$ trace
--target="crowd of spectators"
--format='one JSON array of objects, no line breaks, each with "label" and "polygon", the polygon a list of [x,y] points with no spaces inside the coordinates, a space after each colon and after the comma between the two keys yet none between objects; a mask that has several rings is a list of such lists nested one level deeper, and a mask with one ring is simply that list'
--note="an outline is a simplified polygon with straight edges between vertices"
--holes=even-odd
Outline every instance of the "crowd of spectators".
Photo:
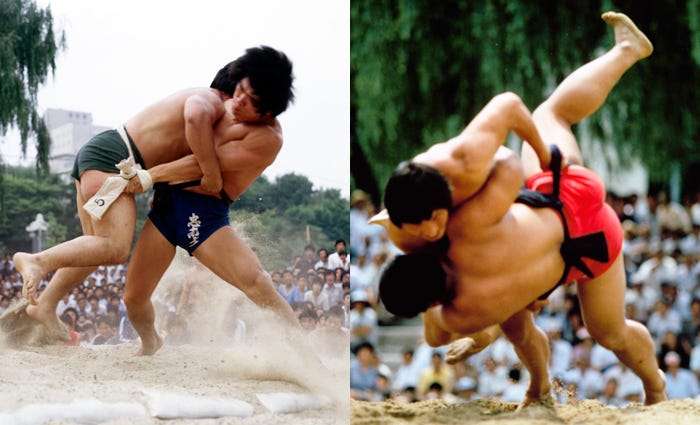
[{"label": "crowd of spectators", "polygon": [[[295,311],[303,329],[308,332],[329,333],[331,337],[340,335],[345,342],[349,331],[350,277],[350,257],[346,248],[345,240],[339,239],[332,250],[321,248],[317,250],[311,245],[306,246],[302,255],[291,258],[288,266],[280,270],[269,270],[273,285]],[[100,266],[59,302],[56,313],[70,331],[71,339],[66,345],[97,345],[127,343],[138,339],[138,335],[130,324],[123,299],[128,263],[118,265]],[[167,305],[165,317],[156,319],[157,330],[164,336],[166,344],[177,345],[198,341],[196,326],[187,326],[187,312],[197,295],[190,284],[185,284],[165,300],[157,300]],[[11,254],[7,254],[0,262],[0,316],[22,297],[22,276],[15,270]],[[52,275],[48,274],[38,286],[37,297],[44,290]]]},{"label": "crowd of spectators", "polygon": [[[377,211],[367,195],[358,190],[351,195],[351,246],[353,272],[351,298],[351,397],[358,399],[414,401],[431,398],[440,398],[450,402],[492,397],[507,401],[522,401],[529,379],[527,371],[520,363],[511,344],[502,336],[480,353],[454,365],[445,363],[446,346],[434,348],[424,342],[417,327],[416,344],[405,347],[400,354],[383,352],[384,344],[378,345],[377,335],[381,326],[389,326],[393,323],[377,296],[378,281],[383,267],[399,251],[391,244],[382,226],[367,224],[368,218]],[[652,195],[621,197],[609,194],[607,201],[618,214],[625,234],[623,249],[628,280],[625,301],[626,316],[646,324],[655,342],[659,366],[666,375],[668,398],[700,398],[700,214],[700,192],[680,203],[671,202],[663,191]],[[548,336],[552,355],[548,367],[557,401],[596,399],[610,406],[622,406],[643,400],[642,382],[637,376],[621,364],[613,353],[597,344],[586,330],[576,296],[576,284],[558,288],[549,298],[550,304],[537,315],[536,323]],[[402,359],[400,364],[388,366],[385,360],[391,354]]]}]

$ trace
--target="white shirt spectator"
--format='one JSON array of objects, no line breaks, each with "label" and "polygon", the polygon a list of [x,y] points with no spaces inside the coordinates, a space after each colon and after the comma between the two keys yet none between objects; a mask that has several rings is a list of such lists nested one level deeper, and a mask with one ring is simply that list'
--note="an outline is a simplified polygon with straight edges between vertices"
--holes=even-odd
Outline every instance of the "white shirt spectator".
[{"label": "white shirt spectator", "polygon": [[348,252],[344,260],[339,256],[338,252],[334,252],[328,256],[328,270],[334,270],[337,268],[342,268],[345,270],[350,270],[350,255]]},{"label": "white shirt spectator", "polygon": [[329,309],[330,305],[329,306],[328,294],[321,291],[318,296],[315,296],[312,290],[308,290],[304,295],[304,301],[312,302],[316,308],[320,308],[324,310],[324,311]]},{"label": "white shirt spectator", "polygon": [[611,351],[596,343],[593,348],[591,352],[590,361],[591,367],[597,370],[602,372],[615,365],[619,362],[617,356]]},{"label": "white shirt spectator", "polygon": [[699,394],[700,394],[700,387],[696,376],[689,370],[680,367],[676,372],[666,372],[666,386],[667,394],[669,399],[674,399],[693,398]]},{"label": "white shirt spectator", "polygon": [[591,398],[595,398],[599,392],[603,390],[603,378],[601,373],[589,367],[583,369],[579,367],[568,370],[564,376],[564,382],[575,382],[578,389],[577,397],[578,399]]},{"label": "white shirt spectator", "polygon": [[554,377],[562,377],[571,367],[571,361],[573,354],[573,348],[570,342],[563,339],[551,341],[550,374]]},{"label": "white shirt spectator", "polygon": [[647,324],[647,326],[653,337],[658,341],[661,337],[668,332],[679,334],[682,329],[682,319],[679,313],[669,308],[659,301],[656,305],[653,313],[649,317]]},{"label": "white shirt spectator", "polygon": [[691,351],[690,357],[690,361],[689,366],[691,371],[695,372],[698,375],[700,375],[700,338],[696,338],[696,342],[695,345]]}]

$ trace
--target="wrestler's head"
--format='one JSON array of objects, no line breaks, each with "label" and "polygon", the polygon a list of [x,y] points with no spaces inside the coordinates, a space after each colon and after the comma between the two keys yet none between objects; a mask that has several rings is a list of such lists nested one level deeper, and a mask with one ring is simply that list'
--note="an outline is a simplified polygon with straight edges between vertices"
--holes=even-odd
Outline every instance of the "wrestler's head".
[{"label": "wrestler's head", "polygon": [[275,117],[285,111],[289,104],[294,101],[294,95],[292,63],[284,53],[268,46],[247,48],[245,54],[224,66],[216,75],[210,86],[232,96],[240,82],[247,77],[250,90],[256,95],[256,105],[258,114]]},{"label": "wrestler's head", "polygon": [[384,203],[392,223],[400,229],[429,241],[436,241],[442,238],[446,228],[448,213],[452,203],[450,187],[444,176],[436,169],[428,165],[411,162],[403,162],[392,174],[385,188]]},{"label": "wrestler's head", "polygon": [[435,256],[419,253],[398,255],[390,262],[381,275],[379,285],[379,297],[389,312],[400,317],[413,317],[425,311],[434,304],[441,302],[446,298],[447,288],[446,280],[447,276],[439,260]]}]

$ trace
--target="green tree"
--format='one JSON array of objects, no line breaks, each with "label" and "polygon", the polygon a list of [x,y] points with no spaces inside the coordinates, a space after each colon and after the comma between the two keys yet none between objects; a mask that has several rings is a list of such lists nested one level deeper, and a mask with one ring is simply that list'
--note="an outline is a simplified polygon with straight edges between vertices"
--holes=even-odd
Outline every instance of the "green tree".
[{"label": "green tree", "polygon": [[48,159],[50,144],[49,134],[43,121],[37,113],[37,93],[39,85],[44,83],[49,71],[55,72],[55,55],[65,44],[64,33],[57,38],[53,29],[53,19],[49,6],[45,9],[39,8],[33,0],[0,0],[0,135],[4,135],[10,127],[15,126],[19,129],[22,151],[26,153],[27,143],[30,136],[35,136],[37,153],[37,168],[45,174],[48,170]]},{"label": "green tree", "polygon": [[314,190],[312,182],[305,176],[293,173],[289,173],[277,177],[274,182],[270,182],[266,176],[259,177],[241,197],[232,205],[233,217],[237,217],[238,211],[248,211],[258,213],[270,212],[269,217],[279,216],[284,217],[303,230],[307,224],[313,226],[332,240],[339,237],[349,238],[349,209],[348,200],[342,198],[339,190],[333,189]]},{"label": "green tree", "polygon": [[622,156],[636,155],[642,158],[654,181],[668,178],[671,161],[678,161],[685,171],[700,164],[700,151],[697,147],[698,127],[698,65],[700,61],[700,0],[684,2],[652,2],[597,0],[586,2],[567,2],[565,6],[557,1],[497,0],[436,2],[428,0],[352,0],[351,6],[351,171],[354,185],[372,194],[375,202],[380,200],[384,183],[395,166],[436,142],[446,140],[458,133],[488,100],[496,94],[508,90],[518,93],[533,110],[566,75],[613,44],[613,33],[599,17],[604,10],[615,10],[625,12],[648,34],[655,47],[654,54],[627,73],[600,111],[575,130],[580,133],[585,126],[592,138],[615,147]]},{"label": "green tree", "polygon": [[37,176],[35,172],[28,168],[9,168],[4,182],[5,194],[5,202],[0,214],[0,239],[3,251],[10,252],[31,250],[31,241],[25,229],[35,218],[38,213],[43,213],[45,220],[50,224],[43,240],[42,247],[47,248],[68,239],[72,239],[82,233],[76,211],[74,186],[61,181],[59,177],[53,175]]}]

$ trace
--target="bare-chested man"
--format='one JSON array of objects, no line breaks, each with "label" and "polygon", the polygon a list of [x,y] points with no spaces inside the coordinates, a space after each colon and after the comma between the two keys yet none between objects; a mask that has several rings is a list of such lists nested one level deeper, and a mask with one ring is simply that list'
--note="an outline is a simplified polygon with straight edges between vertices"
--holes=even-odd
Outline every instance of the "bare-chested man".
[{"label": "bare-chested man", "polygon": [[[274,116],[257,107],[259,98],[255,89],[245,86],[243,80],[237,88],[233,99],[225,102],[226,112],[214,129],[214,141],[222,174],[224,199],[208,194],[198,186],[190,187],[186,184],[172,185],[156,185],[153,206],[139,236],[129,265],[124,297],[130,321],[141,337],[142,345],[138,354],[151,355],[160,348],[162,341],[154,327],[154,312],[151,295],[176,253],[176,246],[183,248],[222,279],[241,290],[257,305],[271,309],[295,329],[299,322],[290,306],[276,290],[269,276],[262,267],[256,255],[237,235],[229,223],[229,211],[230,199],[236,199],[258,178],[265,168],[273,162],[283,145],[281,125]],[[167,163],[150,169],[156,174],[174,174],[168,169],[183,168],[175,163]],[[197,162],[185,158],[191,165],[197,169]],[[240,101],[239,94],[248,97],[249,101]]]},{"label": "bare-chested man", "polygon": [[[17,253],[14,258],[15,265],[22,275],[24,283],[23,291],[33,304],[26,309],[28,314],[56,332],[61,329],[55,310],[58,301],[98,265],[123,263],[128,257],[135,228],[135,203],[133,194],[122,193],[99,220],[90,216],[82,207],[98,190],[108,177],[118,175],[117,163],[133,154],[135,161],[149,171],[153,182],[194,179],[201,176],[201,191],[216,194],[222,193],[222,175],[218,159],[213,140],[214,126],[219,124],[220,132],[224,130],[222,123],[229,123],[231,136],[245,136],[245,132],[225,115],[233,108],[237,110],[239,121],[258,120],[261,113],[275,116],[284,111],[293,96],[291,63],[283,53],[269,47],[262,46],[248,49],[245,54],[222,68],[215,77],[210,88],[197,88],[181,91],[147,108],[126,122],[121,136],[117,130],[104,132],[90,140],[77,155],[73,175],[76,181],[78,211],[84,235],[36,254]],[[37,285],[45,274],[54,270],[58,270],[37,302],[33,295]],[[229,196],[237,196],[237,189],[229,183],[226,189]],[[159,171],[151,167],[178,160],[174,164]],[[251,114],[248,106],[256,107],[260,114]],[[243,178],[242,185],[250,184]]]},{"label": "bare-chested man", "polygon": [[[460,336],[500,323],[533,376],[524,403],[548,398],[551,387],[545,369],[550,352],[544,334],[536,328],[526,307],[558,284],[576,281],[584,320],[591,335],[603,346],[611,350],[643,380],[647,405],[666,399],[664,381],[655,359],[653,342],[645,326],[624,318],[625,277],[621,251],[622,233],[620,223],[613,211],[604,203],[605,189],[599,178],[583,167],[581,153],[570,126],[597,110],[620,78],[632,65],[652,52],[651,44],[626,15],[608,12],[602,18],[614,27],[616,43],[608,52],[572,73],[531,116],[517,96],[509,92],[494,98],[456,139],[432,148],[414,159],[412,164],[397,172],[387,186],[398,186],[384,198],[393,223],[389,223],[390,234],[412,254],[398,257],[387,269],[380,285],[381,296],[389,311],[408,316],[423,312],[426,339],[433,345],[444,344]],[[479,145],[492,150],[502,144],[511,129],[522,136],[520,119],[526,121],[548,142],[556,144],[565,160],[544,154],[539,144],[523,145],[522,162],[501,150],[488,174],[470,169],[470,157],[479,158]],[[410,217],[411,203],[421,203],[404,195],[420,192],[449,194],[421,217]],[[463,191],[457,164],[467,171],[464,181],[477,191]],[[530,192],[529,199],[518,198],[525,178]],[[407,215],[410,225],[394,220],[395,216]],[[422,189],[415,189],[417,181],[427,182]],[[455,206],[454,198],[467,201]]]}]

